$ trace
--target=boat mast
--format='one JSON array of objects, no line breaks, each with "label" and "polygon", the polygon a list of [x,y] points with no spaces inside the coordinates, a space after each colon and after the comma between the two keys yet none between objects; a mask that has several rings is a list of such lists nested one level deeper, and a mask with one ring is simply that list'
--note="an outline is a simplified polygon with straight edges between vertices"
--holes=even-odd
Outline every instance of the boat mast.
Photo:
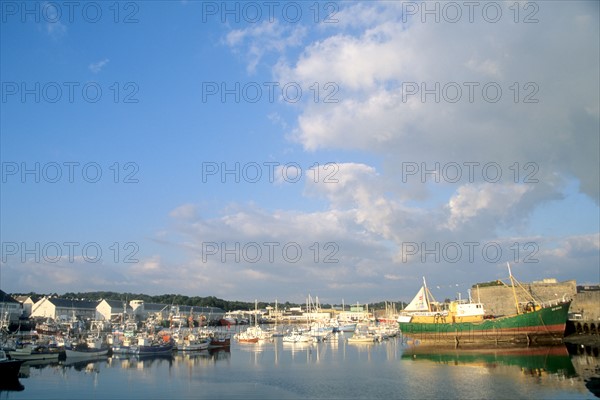
[{"label": "boat mast", "polygon": [[511,286],[513,291],[513,295],[514,297],[517,315],[520,313],[519,310],[519,306],[514,283],[514,278],[513,278],[509,262],[507,262],[507,265],[509,273],[509,277],[511,282]]},{"label": "boat mast", "polygon": [[425,278],[423,275],[423,281],[425,296],[425,300],[427,304],[428,310],[430,313],[431,311],[431,307],[429,297],[429,291],[427,287]]}]

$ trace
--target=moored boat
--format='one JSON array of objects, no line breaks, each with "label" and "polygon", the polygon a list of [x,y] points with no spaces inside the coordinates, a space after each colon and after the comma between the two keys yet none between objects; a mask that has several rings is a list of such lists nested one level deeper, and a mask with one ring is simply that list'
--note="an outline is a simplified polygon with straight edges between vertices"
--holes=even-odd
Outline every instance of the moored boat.
[{"label": "moored boat", "polygon": [[[403,336],[413,344],[428,345],[452,345],[456,347],[470,344],[483,345],[487,344],[496,345],[505,343],[514,344],[552,344],[562,341],[571,300],[561,299],[545,302],[529,301],[523,304],[517,303],[515,314],[492,318],[485,316],[483,304],[479,303],[460,301],[451,302],[445,310],[440,304],[435,302],[424,281],[423,287],[398,318],[398,324]],[[509,267],[509,275],[514,288],[514,279]]]},{"label": "moored boat", "polygon": [[310,343],[313,341],[313,337],[307,334],[294,329],[289,333],[287,335],[283,336],[282,341],[285,343]]},{"label": "moored boat", "polygon": [[356,329],[353,335],[347,339],[348,343],[373,343],[378,341],[378,337],[369,332],[369,326],[364,324],[359,324]]},{"label": "moored boat", "polygon": [[109,349],[107,348],[93,349],[85,349],[81,348],[69,349],[65,349],[66,359],[80,358],[81,359],[86,358],[90,358],[99,357],[107,355]]},{"label": "moored boat", "polygon": [[171,354],[175,348],[174,344],[172,340],[164,341],[152,341],[151,339],[144,337],[140,337],[138,340],[138,344],[135,349],[135,353],[134,354],[142,356],[143,355],[160,355]]},{"label": "moored boat", "polygon": [[108,354],[109,348],[104,342],[104,341],[100,335],[95,336],[88,336],[85,341],[85,342],[69,348],[65,348],[66,359],[81,358],[79,359],[87,358],[91,358],[100,357]]},{"label": "moored boat", "polygon": [[353,332],[356,330],[357,324],[358,323],[342,323],[344,324],[340,324],[337,328],[336,326],[335,331],[340,332]]},{"label": "moored boat", "polygon": [[13,360],[9,359],[4,351],[0,349],[0,374],[2,383],[9,383],[14,381],[18,381],[18,375],[21,365],[25,360]]},{"label": "moored boat", "polygon": [[60,352],[57,348],[51,348],[40,346],[30,344],[22,348],[17,349],[8,353],[11,359],[27,361],[30,360],[58,360]]},{"label": "moored boat", "polygon": [[215,348],[218,347],[230,347],[231,340],[231,336],[229,333],[216,331],[214,332],[213,332],[210,338],[210,343],[209,347]]},{"label": "moored boat", "polygon": [[188,335],[183,337],[179,337],[176,342],[176,346],[178,351],[197,351],[206,350],[210,343],[210,339],[206,338],[202,338],[197,336],[193,334]]}]

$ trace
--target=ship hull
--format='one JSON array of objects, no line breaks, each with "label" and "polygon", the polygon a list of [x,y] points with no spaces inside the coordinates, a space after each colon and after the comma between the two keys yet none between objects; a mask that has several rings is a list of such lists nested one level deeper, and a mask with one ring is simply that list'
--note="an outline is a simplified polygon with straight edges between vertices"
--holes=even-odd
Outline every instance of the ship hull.
[{"label": "ship hull", "polygon": [[488,319],[478,322],[460,322],[456,323],[446,322],[429,323],[399,322],[399,327],[409,344],[420,345],[452,345],[456,347],[472,344],[498,344],[502,343],[527,344],[552,344],[561,342],[564,335],[565,328],[570,302],[566,302],[527,313],[493,319]]}]

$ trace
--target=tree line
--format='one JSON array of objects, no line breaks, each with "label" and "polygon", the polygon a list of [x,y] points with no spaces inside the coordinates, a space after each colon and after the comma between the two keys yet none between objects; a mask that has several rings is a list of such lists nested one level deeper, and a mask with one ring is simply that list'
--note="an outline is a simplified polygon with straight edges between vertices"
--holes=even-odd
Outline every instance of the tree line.
[{"label": "tree line", "polygon": [[[214,296],[190,296],[175,294],[150,295],[139,293],[121,293],[109,291],[95,291],[91,292],[67,292],[61,295],[54,293],[44,295],[46,296],[72,300],[83,300],[90,301],[113,300],[123,301],[138,300],[142,300],[146,303],[154,303],[200,307],[214,307],[222,309],[225,311],[244,310],[253,310],[255,307],[255,303],[242,301],[220,299]],[[298,304],[287,301],[278,304],[278,308],[282,310],[288,309],[292,307],[298,307],[305,306],[305,304]],[[368,304],[369,310],[378,310],[385,309],[386,302],[382,302],[372,303]],[[320,308],[327,309],[335,308],[339,309],[343,308],[341,304],[322,304]],[[27,293],[12,293],[13,298],[20,295],[41,297],[45,294],[37,294],[33,292]],[[269,303],[260,300],[257,304],[258,309],[263,309],[270,305],[274,307],[274,302]],[[397,311],[406,306],[407,303],[395,302]],[[345,305],[346,310],[350,310],[350,305]]]}]

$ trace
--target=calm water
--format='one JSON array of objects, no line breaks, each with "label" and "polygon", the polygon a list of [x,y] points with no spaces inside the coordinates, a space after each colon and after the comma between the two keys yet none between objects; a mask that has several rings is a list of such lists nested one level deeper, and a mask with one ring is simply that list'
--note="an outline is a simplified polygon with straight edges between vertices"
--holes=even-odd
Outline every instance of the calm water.
[{"label": "calm water", "polygon": [[600,360],[592,355],[569,355],[564,347],[547,348],[508,354],[504,351],[488,352],[449,352],[441,354],[414,353],[397,339],[375,344],[348,344],[340,334],[339,340],[311,345],[287,344],[277,338],[273,343],[257,344],[232,344],[230,351],[204,351],[196,354],[157,358],[113,357],[75,363],[65,361],[43,364],[24,364],[21,369],[22,391],[0,391],[0,398],[19,399],[53,398],[144,399],[196,398],[283,399],[389,399],[408,398],[429,399],[466,398],[489,399],[537,399],[541,398],[582,399],[596,398],[586,385],[589,378],[598,377]]}]

